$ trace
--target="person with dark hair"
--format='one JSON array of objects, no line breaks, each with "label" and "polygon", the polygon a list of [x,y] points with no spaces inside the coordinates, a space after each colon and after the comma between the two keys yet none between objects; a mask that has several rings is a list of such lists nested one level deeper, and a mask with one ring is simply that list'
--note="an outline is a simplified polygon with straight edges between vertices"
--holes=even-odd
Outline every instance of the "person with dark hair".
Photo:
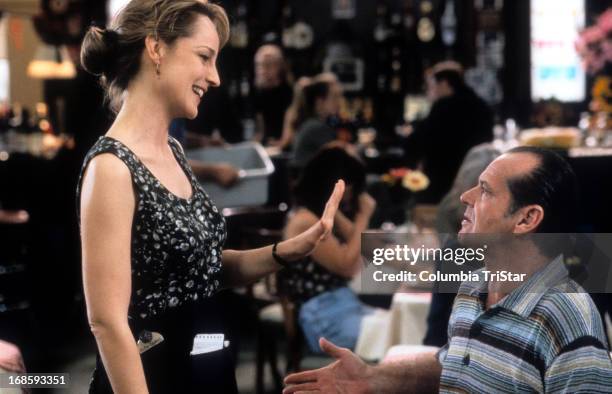
[{"label": "person with dark hair", "polygon": [[426,74],[427,92],[429,99],[433,102],[429,115],[423,120],[414,122],[410,128],[411,132],[402,142],[406,164],[410,167],[420,166],[430,180],[430,186],[417,196],[420,202],[437,204],[450,189],[459,168],[467,152],[478,144],[491,141],[493,137],[493,114],[488,105],[464,82],[462,68],[458,63],[448,61],[437,64]]},{"label": "person with dark hair", "polygon": [[85,158],[77,191],[82,246],[83,284],[89,323],[98,345],[96,368],[90,387],[91,393],[190,393],[203,391],[229,393],[237,391],[232,354],[223,340],[216,337],[215,352],[209,352],[206,334],[223,332],[219,322],[220,308],[210,310],[216,303],[215,296],[221,288],[248,284],[308,255],[329,232],[344,189],[343,181],[338,181],[321,217],[302,233],[275,245],[246,251],[223,250],[227,229],[224,218],[197,181],[180,144],[168,134],[172,119],[197,117],[199,103],[207,89],[220,85],[216,64],[218,53],[230,37],[228,19],[223,7],[200,0],[131,0],[117,15],[109,29],[90,27],[82,44],[81,61],[87,71],[100,77],[107,90],[107,96],[117,116],[108,132],[95,143]]},{"label": "person with dark hair", "polygon": [[310,349],[319,352],[318,339],[324,336],[330,338],[348,348],[355,348],[362,318],[373,310],[361,303],[348,285],[348,281],[361,270],[361,233],[367,229],[368,223],[375,207],[375,202],[365,191],[365,169],[363,164],[340,147],[323,149],[306,165],[295,187],[295,208],[286,225],[284,233],[286,238],[292,237],[311,226],[324,209],[325,203],[325,196],[333,186],[335,177],[340,177],[346,181],[346,191],[336,216],[336,225],[331,236],[317,246],[310,255],[288,269],[279,273],[279,290],[293,302],[299,306],[299,322]]},{"label": "person with dark hair", "polygon": [[[552,152],[535,148],[518,148],[496,158],[481,174],[477,185],[462,194],[461,200],[466,206],[458,240],[464,245],[473,245],[480,233],[488,241],[484,269],[475,272],[478,278],[463,282],[454,303],[448,329],[448,343],[440,349],[412,354],[397,362],[375,366],[367,365],[349,350],[338,347],[323,338],[320,343],[323,350],[336,359],[334,363],[321,369],[289,375],[284,381],[289,385],[283,393],[316,392],[392,393],[407,392],[482,392],[607,393],[612,379],[612,364],[601,319],[592,300],[579,285],[569,278],[561,255],[553,256],[549,250],[542,250],[534,240],[533,234],[540,231],[559,231],[564,225],[557,222],[553,215],[562,215],[576,208],[574,199],[564,194],[575,195],[575,176],[563,158]],[[524,274],[523,280],[511,281],[487,277],[486,273],[502,271]],[[521,182],[531,190],[523,195],[510,190]]]},{"label": "person with dark hair", "polygon": [[522,207],[529,204],[539,204],[547,214],[535,231],[539,233],[570,233],[576,231],[578,206],[578,189],[576,177],[569,163],[553,151],[529,146],[521,146],[512,149],[507,153],[526,153],[537,156],[540,161],[540,165],[527,175],[515,177],[508,180],[508,188],[513,199],[508,213],[513,214]]},{"label": "person with dark hair", "polygon": [[342,96],[342,89],[334,74],[321,74],[312,78],[312,80],[304,86],[301,92],[301,98],[297,107],[296,132],[293,154],[292,166],[298,170],[304,167],[309,160],[325,145],[336,140],[336,132],[326,123],[328,118],[338,113]]}]

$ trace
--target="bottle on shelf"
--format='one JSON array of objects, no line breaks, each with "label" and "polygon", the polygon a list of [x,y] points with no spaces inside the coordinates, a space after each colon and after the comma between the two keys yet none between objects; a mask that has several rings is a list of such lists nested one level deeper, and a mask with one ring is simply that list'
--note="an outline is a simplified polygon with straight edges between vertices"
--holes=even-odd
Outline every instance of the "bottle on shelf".
[{"label": "bottle on shelf", "polygon": [[450,47],[454,45],[456,41],[457,35],[457,20],[455,12],[455,5],[454,0],[447,0],[445,5],[445,9],[443,14],[441,18],[441,34],[442,40],[444,44]]}]

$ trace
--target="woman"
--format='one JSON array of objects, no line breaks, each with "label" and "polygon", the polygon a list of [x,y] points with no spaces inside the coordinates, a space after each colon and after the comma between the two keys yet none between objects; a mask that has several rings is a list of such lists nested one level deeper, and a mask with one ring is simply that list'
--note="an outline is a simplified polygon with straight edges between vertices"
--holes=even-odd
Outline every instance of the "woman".
[{"label": "woman", "polygon": [[301,95],[298,100],[295,123],[297,131],[295,137],[292,166],[299,172],[306,164],[323,146],[336,140],[336,132],[326,123],[329,118],[338,114],[343,95],[341,86],[333,74],[326,73],[315,76],[311,81],[306,83],[301,91]]},{"label": "woman", "polygon": [[342,148],[335,147],[322,150],[307,164],[295,187],[296,207],[285,228],[285,235],[287,239],[297,235],[317,222],[317,216],[323,213],[325,205],[325,195],[334,188],[334,177],[342,177],[346,183],[346,189],[340,210],[336,215],[333,235],[320,242],[310,255],[279,274],[280,290],[292,301],[300,306],[299,321],[310,349],[315,352],[319,351],[318,341],[321,336],[348,348],[354,348],[358,339],[361,319],[372,310],[361,304],[354,293],[347,286],[349,280],[359,272],[361,265],[361,233],[368,228],[368,223],[376,205],[374,200],[365,192],[365,170],[362,164]]},{"label": "woman", "polygon": [[229,34],[227,17],[222,7],[200,1],[174,0],[131,0],[116,18],[111,29],[91,28],[84,40],[81,55],[82,64],[87,71],[102,77],[111,105],[119,113],[107,134],[99,139],[85,159],[78,190],[82,246],[84,289],[90,326],[98,344],[99,356],[90,391],[123,393],[236,392],[235,380],[224,349],[208,353],[198,351],[199,345],[206,345],[198,334],[218,333],[203,330],[204,323],[215,318],[199,314],[201,303],[215,294],[221,287],[236,286],[254,281],[308,254],[333,225],[333,218],[345,186],[340,180],[321,219],[303,233],[276,245],[248,251],[221,250],[226,236],[224,219],[196,180],[179,144],[167,135],[171,120],[177,118],[195,118],[203,93],[220,83],[215,63],[220,49],[226,42]]}]

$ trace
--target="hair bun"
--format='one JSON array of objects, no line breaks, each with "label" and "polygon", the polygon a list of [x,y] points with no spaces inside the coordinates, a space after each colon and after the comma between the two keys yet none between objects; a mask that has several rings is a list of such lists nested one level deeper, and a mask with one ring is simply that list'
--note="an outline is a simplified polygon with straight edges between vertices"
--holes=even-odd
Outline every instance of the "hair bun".
[{"label": "hair bun", "polygon": [[115,61],[119,46],[119,34],[114,30],[91,26],[84,38],[81,50],[81,63],[84,69],[90,73],[96,75],[107,75],[112,69]]}]

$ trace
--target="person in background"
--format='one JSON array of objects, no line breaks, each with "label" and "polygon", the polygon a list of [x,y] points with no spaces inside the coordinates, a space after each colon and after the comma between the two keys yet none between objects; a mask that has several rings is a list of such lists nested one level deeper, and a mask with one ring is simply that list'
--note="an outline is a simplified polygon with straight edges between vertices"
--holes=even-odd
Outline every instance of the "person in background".
[{"label": "person in background", "polygon": [[290,268],[279,273],[279,291],[299,307],[299,323],[311,351],[319,352],[318,341],[320,337],[327,337],[344,347],[353,349],[357,342],[362,318],[373,310],[361,303],[352,290],[348,287],[348,282],[361,270],[361,233],[367,229],[370,218],[377,204],[365,191],[365,169],[363,164],[339,146],[322,150],[306,165],[294,189],[295,206],[285,227],[284,234],[287,239],[293,237],[312,225],[324,210],[326,197],[333,188],[336,178],[344,179],[346,186],[344,197],[336,216],[336,225],[331,236],[317,246],[309,256],[294,264]]},{"label": "person in background", "polygon": [[336,132],[327,124],[327,120],[338,113],[343,95],[342,88],[337,79],[333,74],[326,73],[315,76],[304,86],[297,110],[295,125],[297,130],[293,148],[293,156],[291,165],[298,173],[306,164],[320,149],[336,140]]},{"label": "person in background", "polygon": [[299,78],[295,83],[293,87],[293,94],[291,103],[287,109],[284,116],[283,121],[282,135],[277,146],[282,150],[290,150],[292,147],[294,142],[298,118],[299,109],[302,104],[303,98],[303,89],[312,82],[312,78],[303,76]]},{"label": "person in background", "polygon": [[[460,242],[469,247],[478,234],[485,235],[488,247],[484,267],[493,271],[507,271],[526,274],[526,279],[517,282],[493,280],[465,281],[459,289],[448,326],[449,341],[442,349],[412,354],[397,362],[374,366],[366,364],[351,352],[322,339],[320,343],[323,350],[337,360],[321,369],[290,375],[284,380],[288,385],[284,394],[314,392],[337,393],[473,392],[609,393],[612,377],[612,364],[601,319],[592,300],[577,283],[570,279],[559,251],[566,246],[561,242],[551,243],[547,235],[557,236],[574,228],[577,203],[576,177],[567,161],[553,151],[529,147],[518,147],[495,159],[482,173],[476,185],[462,194],[461,201],[466,206],[459,234]],[[534,237],[535,233],[548,233],[542,238]]]},{"label": "person in background", "polygon": [[77,189],[77,208],[81,231],[83,284],[89,324],[98,346],[96,369],[90,385],[90,393],[193,393],[198,392],[237,393],[232,353],[222,339],[215,352],[207,352],[201,334],[225,332],[218,324],[220,310],[206,310],[221,289],[248,284],[306,257],[329,233],[344,190],[344,182],[338,181],[321,219],[301,234],[271,246],[242,251],[223,249],[227,237],[225,219],[197,181],[180,144],[168,134],[172,119],[196,117],[201,99],[208,89],[221,84],[216,65],[219,52],[229,38],[229,22],[223,7],[201,0],[131,0],[119,13],[110,28],[89,27],[82,46],[81,61],[85,70],[102,78],[111,107],[118,114],[106,135],[100,137],[85,157]]},{"label": "person in background", "polygon": [[424,119],[411,124],[409,135],[402,142],[406,165],[413,168],[420,167],[430,180],[429,188],[417,195],[419,202],[437,204],[449,190],[466,153],[474,146],[492,140],[493,136],[493,114],[489,106],[463,81],[463,69],[457,62],[447,61],[435,65],[431,70],[426,73],[427,94],[432,103],[429,115]]},{"label": "person in background", "polygon": [[26,373],[26,369],[24,361],[21,352],[17,346],[9,342],[4,341],[0,339],[0,373],[8,373],[21,374]]},{"label": "person in background", "polygon": [[279,146],[282,134],[285,113],[291,102],[293,93],[289,80],[289,74],[286,62],[280,47],[272,44],[265,44],[257,50],[254,57],[255,69],[255,75],[253,101],[256,125],[254,140],[265,145]]}]

